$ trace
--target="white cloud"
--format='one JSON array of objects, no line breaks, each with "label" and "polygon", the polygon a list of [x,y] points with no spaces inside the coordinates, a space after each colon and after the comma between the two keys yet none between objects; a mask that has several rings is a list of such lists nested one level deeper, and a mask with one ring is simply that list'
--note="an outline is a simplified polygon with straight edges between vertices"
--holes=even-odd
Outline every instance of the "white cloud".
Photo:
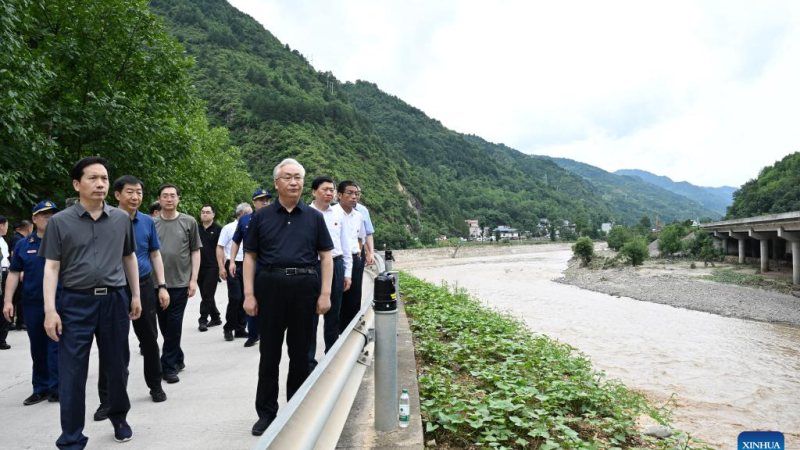
[{"label": "white cloud", "polygon": [[311,58],[318,70],[331,70],[340,80],[369,80],[459,132],[476,134],[527,152],[572,158],[608,169],[637,168],[703,185],[739,185],[757,175],[759,169],[800,148],[800,127],[793,123],[800,113],[800,12],[796,2],[710,2],[572,1],[550,2],[512,1],[371,2],[362,0],[328,2],[235,0],[231,3],[259,20],[280,39]]}]

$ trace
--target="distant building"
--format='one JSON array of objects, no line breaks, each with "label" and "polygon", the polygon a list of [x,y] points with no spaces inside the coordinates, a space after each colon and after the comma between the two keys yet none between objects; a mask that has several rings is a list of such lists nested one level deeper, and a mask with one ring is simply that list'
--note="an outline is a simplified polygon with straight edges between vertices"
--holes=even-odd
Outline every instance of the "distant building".
[{"label": "distant building", "polygon": [[509,226],[502,226],[502,225],[492,230],[492,231],[495,236],[499,235],[499,239],[519,239],[519,233],[518,229],[507,227]]},{"label": "distant building", "polygon": [[608,233],[610,232],[614,225],[614,223],[612,222],[605,222],[601,224],[601,231],[607,234]]},{"label": "distant building", "polygon": [[482,235],[478,220],[472,220],[468,219],[464,221],[469,225],[469,239],[477,239]]}]

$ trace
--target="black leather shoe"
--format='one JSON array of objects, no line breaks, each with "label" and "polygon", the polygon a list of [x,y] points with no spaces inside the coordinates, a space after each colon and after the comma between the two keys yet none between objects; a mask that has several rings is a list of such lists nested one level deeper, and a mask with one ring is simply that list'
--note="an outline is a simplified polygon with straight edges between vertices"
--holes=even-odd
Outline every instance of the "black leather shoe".
[{"label": "black leather shoe", "polygon": [[107,419],[108,419],[109,408],[105,405],[101,404],[98,408],[94,414],[93,419],[94,417],[94,421],[103,421]]},{"label": "black leather shoe", "polygon": [[176,373],[174,372],[164,372],[163,374],[163,378],[167,383],[172,384],[179,382],[180,380]]},{"label": "black leather shoe", "polygon": [[27,406],[36,404],[44,401],[48,399],[49,395],[48,393],[44,393],[40,394],[34,393],[23,401],[23,404]]},{"label": "black leather shoe", "polygon": [[235,338],[246,338],[249,336],[247,332],[242,330],[236,330],[234,334]]},{"label": "black leather shoe", "polygon": [[163,389],[159,388],[156,390],[151,390],[150,393],[153,402],[160,403],[158,402],[163,402],[167,400],[167,396]]},{"label": "black leather shoe", "polygon": [[255,436],[259,436],[263,434],[268,428],[275,418],[274,416],[270,416],[265,418],[261,418],[256,422],[252,428],[252,434]]},{"label": "black leather shoe", "polygon": [[3,343],[0,343],[0,350],[7,350],[11,348],[11,346],[5,342],[1,342]]},{"label": "black leather shoe", "polygon": [[234,339],[234,337],[232,331],[228,330],[224,330],[224,339],[227,341],[233,341]]},{"label": "black leather shoe", "polygon": [[200,332],[204,332],[208,330],[208,326],[206,323],[200,322],[198,328]]},{"label": "black leather shoe", "polygon": [[54,403],[58,403],[60,399],[59,396],[59,394],[55,393],[50,393],[48,398],[48,402]]},{"label": "black leather shoe", "polygon": [[248,338],[246,342],[244,343],[244,347],[251,347],[255,345],[259,342],[259,338]]},{"label": "black leather shoe", "polygon": [[217,318],[216,319],[212,319],[207,325],[209,328],[212,327],[222,325],[222,323],[221,319]]}]

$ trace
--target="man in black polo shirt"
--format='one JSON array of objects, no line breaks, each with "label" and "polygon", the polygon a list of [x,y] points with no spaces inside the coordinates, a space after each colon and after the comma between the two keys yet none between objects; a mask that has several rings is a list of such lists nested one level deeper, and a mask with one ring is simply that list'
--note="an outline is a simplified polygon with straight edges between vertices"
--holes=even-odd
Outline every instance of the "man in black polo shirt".
[{"label": "man in black polo shirt", "polygon": [[[124,360],[124,348],[128,346],[129,322],[139,318],[141,311],[134,232],[129,215],[106,204],[105,199],[109,186],[108,165],[103,158],[92,156],[80,160],[71,171],[73,187],[80,195],[80,202],[53,216],[48,225],[40,249],[40,256],[46,259],[43,286],[45,318],[44,327],[49,337],[59,343],[60,403],[62,433],[55,444],[62,449],[83,449],[89,439],[83,433],[85,414],[85,392],[89,358],[93,337],[97,337],[100,363],[107,375],[109,418],[113,425],[116,441],[123,442],[132,439],[132,430],[125,420],[130,404],[126,389],[128,371]],[[55,295],[59,279],[63,286],[60,307],[56,312]],[[125,291],[126,277],[131,293],[130,303]]]},{"label": "man in black polo shirt", "polygon": [[215,208],[210,204],[206,204],[201,209],[201,218],[202,226],[198,228],[202,245],[200,265],[198,276],[198,284],[201,296],[199,326],[200,331],[207,331],[208,327],[222,325],[220,313],[215,304],[215,296],[217,285],[220,281],[216,250],[222,227],[214,221],[215,215]]},{"label": "man in black polo shirt", "polygon": [[[295,159],[284,159],[273,171],[278,198],[274,203],[259,210],[253,215],[245,242],[244,279],[245,311],[252,317],[259,313],[260,345],[260,359],[256,406],[259,419],[251,430],[254,435],[261,435],[273,421],[278,411],[279,369],[284,333],[287,337],[288,353],[290,360],[287,384],[287,400],[291,398],[309,375],[308,354],[313,314],[323,314],[329,310],[333,266],[331,251],[334,247],[323,216],[320,212],[301,202],[305,169]],[[322,274],[318,274],[315,267],[319,259]],[[257,263],[259,270],[258,279],[254,282]]]}]

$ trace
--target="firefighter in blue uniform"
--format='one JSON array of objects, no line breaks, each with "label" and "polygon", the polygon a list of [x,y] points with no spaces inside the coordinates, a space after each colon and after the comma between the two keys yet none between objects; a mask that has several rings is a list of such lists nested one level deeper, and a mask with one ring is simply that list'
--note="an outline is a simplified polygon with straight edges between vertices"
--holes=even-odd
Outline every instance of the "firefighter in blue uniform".
[{"label": "firefighter in blue uniform", "polygon": [[[37,231],[18,241],[14,251],[14,256],[11,262],[4,302],[3,315],[9,320],[13,313],[13,300],[15,291],[21,286],[22,292],[22,306],[27,324],[27,332],[30,342],[30,350],[33,363],[33,372],[32,376],[33,394],[23,401],[23,405],[32,405],[47,400],[54,402],[59,402],[58,389],[59,382],[58,369],[58,344],[48,337],[44,328],[44,301],[42,284],[44,272],[45,260],[38,256],[40,244],[50,219],[58,209],[54,202],[47,200],[38,203],[33,209],[32,218]],[[21,271],[25,273],[25,283],[19,283]]]}]

